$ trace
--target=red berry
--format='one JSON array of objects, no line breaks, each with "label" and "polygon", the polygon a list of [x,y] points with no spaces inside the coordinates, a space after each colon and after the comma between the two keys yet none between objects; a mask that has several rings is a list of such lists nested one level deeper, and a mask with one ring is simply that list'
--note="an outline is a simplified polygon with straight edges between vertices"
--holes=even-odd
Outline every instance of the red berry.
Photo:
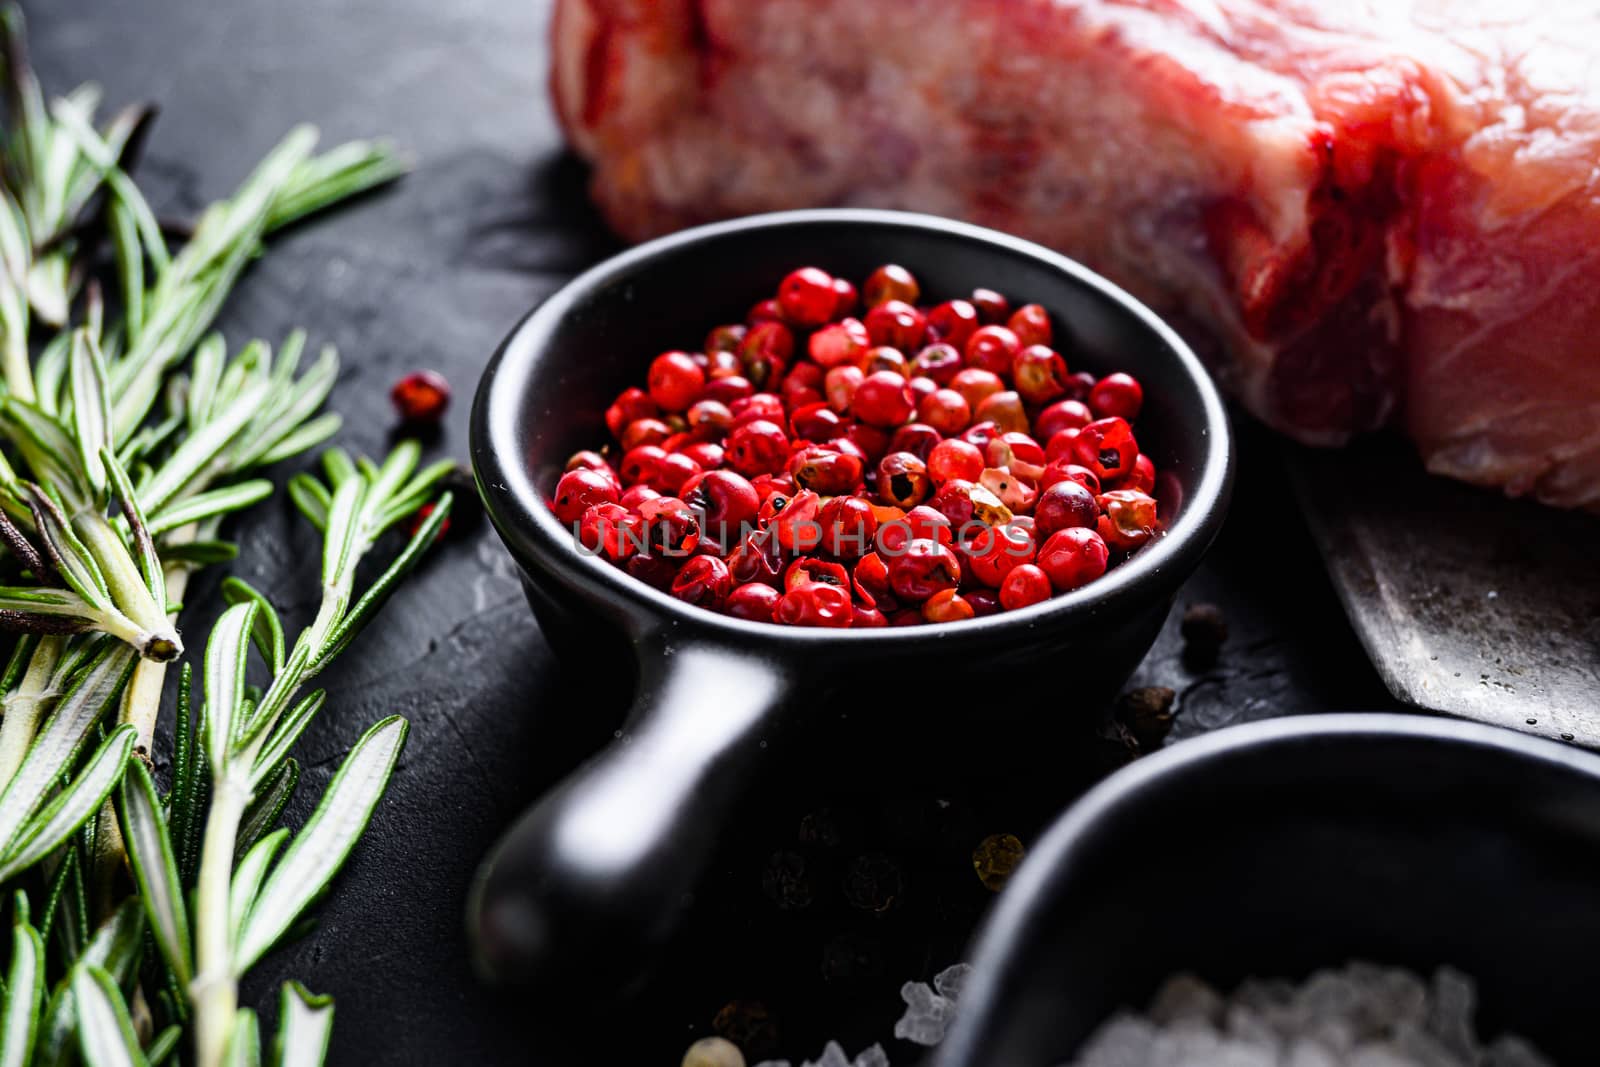
[{"label": "red berry", "polygon": [[912,422],[904,425],[895,430],[890,442],[889,452],[909,452],[925,462],[932,449],[943,440],[943,436],[934,428],[924,423]]},{"label": "red berry", "polygon": [[1063,395],[1068,389],[1068,370],[1064,359],[1054,350],[1042,343],[1023,347],[1013,358],[1012,375],[1016,390],[1028,403],[1045,404]]},{"label": "red berry", "polygon": [[682,560],[682,556],[667,556],[645,552],[637,552],[629,557],[624,566],[630,576],[652,587],[665,592],[669,590]]},{"label": "red berry", "polygon": [[964,362],[960,351],[950,343],[935,343],[922,348],[912,362],[912,368],[917,374],[930,378],[938,385],[947,386],[964,367]]},{"label": "red berry", "polygon": [[981,368],[969,367],[957,373],[950,382],[950,388],[962,395],[974,410],[987,397],[1005,390],[1004,380],[997,374]]},{"label": "red berry", "polygon": [[782,426],[787,420],[787,412],[780,397],[770,393],[763,392],[754,394],[729,406],[735,417],[735,427],[761,418]]},{"label": "red berry", "polygon": [[1050,535],[1039,548],[1036,563],[1049,577],[1053,588],[1059,592],[1066,592],[1080,587],[1103,575],[1107,567],[1109,553],[1105,542],[1095,530],[1080,527],[1059,530]]},{"label": "red berry", "polygon": [[1064,461],[1053,461],[1047,466],[1038,486],[1041,492],[1047,490],[1051,485],[1064,480],[1071,480],[1083,486],[1093,495],[1097,497],[1101,491],[1100,480],[1093,472],[1079,465]]},{"label": "red berry", "polygon": [[876,608],[863,606],[857,603],[854,608],[852,628],[859,629],[883,628],[889,625],[888,621],[882,612]]},{"label": "red berry", "polygon": [[1070,375],[1068,383],[1068,396],[1073,399],[1086,402],[1096,382],[1094,375],[1084,370]]},{"label": "red berry", "polygon": [[708,355],[715,352],[724,352],[733,353],[737,351],[747,333],[747,328],[741,324],[728,324],[715,327],[709,332],[703,344],[704,350]]},{"label": "red berry", "polygon": [[808,341],[808,351],[812,360],[825,369],[848,365],[859,365],[872,341],[865,325],[857,319],[847,318],[842,321],[825,326],[812,334]]},{"label": "red berry", "polygon": [[752,327],[764,323],[780,323],[784,320],[781,306],[775,298],[768,298],[753,305],[747,314],[746,319],[748,326]]},{"label": "red berry", "polygon": [[890,583],[887,563],[878,552],[872,551],[862,556],[852,569],[852,581],[856,596],[871,606],[876,606],[894,602]]},{"label": "red berry", "polygon": [[1044,450],[1031,435],[1023,432],[1009,431],[990,441],[985,450],[985,457],[989,467],[1003,467],[1020,476],[1034,481],[1041,474],[1047,461]]},{"label": "red berry", "polygon": [[1072,445],[1072,454],[1078,463],[1093,472],[1102,480],[1114,479],[1132,471],[1139,450],[1128,422],[1118,417],[1110,417],[1097,420],[1080,430]]},{"label": "red berry", "polygon": [[970,299],[977,311],[983,324],[987,325],[1004,324],[1010,314],[1010,303],[1001,293],[985,288],[974,289]]},{"label": "red berry", "polygon": [[918,416],[921,421],[931,426],[940,433],[947,436],[958,434],[971,420],[971,407],[964,396],[952,389],[942,388],[921,398],[918,407]]},{"label": "red berry", "polygon": [[719,557],[708,555],[696,555],[683,564],[671,584],[670,591],[673,596],[688,603],[713,610],[720,609],[732,589],[733,583],[727,565]]},{"label": "red berry", "polygon": [[843,418],[823,401],[795,407],[790,417],[790,428],[796,444],[803,441],[822,443],[842,435],[845,425]]},{"label": "red berry", "polygon": [[608,428],[613,437],[619,439],[627,426],[638,419],[654,417],[660,413],[660,408],[643,389],[631,387],[622,392],[608,408],[605,417]]},{"label": "red berry", "polygon": [[1035,421],[1034,430],[1037,439],[1048,442],[1058,433],[1066,429],[1080,429],[1092,421],[1094,417],[1087,406],[1080,401],[1071,399],[1063,399],[1051,404],[1043,409]]},{"label": "red berry", "polygon": [[613,479],[597,471],[586,469],[579,469],[565,472],[559,481],[550,507],[560,521],[569,525],[579,522],[586,511],[595,504],[607,503],[614,504],[619,502],[620,492]]},{"label": "red berry", "polygon": [[770,585],[752,582],[735,587],[728,595],[723,605],[723,611],[730,616],[756,622],[773,622],[774,610],[782,595]]},{"label": "red berry", "polygon": [[908,420],[915,410],[914,398],[906,379],[891,371],[879,371],[866,377],[856,391],[853,403],[853,410],[856,417],[871,425],[887,428],[896,427]]},{"label": "red berry", "polygon": [[825,582],[810,582],[792,588],[782,595],[774,611],[774,620],[782,624],[840,628],[849,627],[853,620],[853,607],[849,591]]},{"label": "red berry", "polygon": [[759,323],[751,327],[740,347],[738,354],[744,369],[744,375],[756,388],[763,388],[781,377],[793,354],[794,342],[793,334],[786,325],[776,321]]},{"label": "red berry", "polygon": [[848,569],[840,563],[804,556],[793,561],[786,571],[780,588],[787,590],[806,584],[818,582],[833,585],[847,591],[851,591],[851,581]]},{"label": "red berry", "polygon": [[1113,489],[1130,489],[1153,495],[1155,490],[1156,472],[1153,462],[1147,455],[1140,453],[1136,459],[1133,470],[1118,480]]},{"label": "red berry", "polygon": [[920,297],[920,287],[914,276],[904,268],[893,264],[880,266],[869,276],[862,288],[862,295],[868,307],[874,307],[891,300],[898,300],[914,305]]},{"label": "red berry", "polygon": [[857,421],[849,427],[847,437],[860,448],[870,462],[888,452],[891,436],[888,430]]},{"label": "red berry", "polygon": [[951,439],[940,442],[930,453],[927,462],[928,472],[935,483],[942,486],[953,479],[961,479],[971,482],[980,477],[984,468],[984,456],[976,446],[958,439]]},{"label": "red berry", "polygon": [[682,447],[679,451],[699,465],[702,470],[712,470],[722,466],[725,455],[725,451],[721,445],[710,442],[693,442]]},{"label": "red berry", "polygon": [[771,530],[752,530],[744,536],[735,549],[725,559],[735,583],[764,583],[774,587],[778,584],[782,570],[782,562],[776,536]]},{"label": "red berry", "polygon": [[683,501],[675,497],[664,496],[645,502],[639,509],[644,539],[650,553],[671,557],[691,554],[699,543],[700,529],[698,515]]},{"label": "red berry", "polygon": [[899,349],[884,344],[868,349],[860,364],[865,374],[869,375],[882,371],[891,371],[909,380],[910,364]]},{"label": "red berry", "polygon": [[789,470],[797,486],[828,496],[850,493],[861,484],[865,466],[861,458],[821,445],[809,445],[791,455]]},{"label": "red berry", "polygon": [[707,399],[698,401],[689,408],[685,416],[691,435],[698,441],[717,441],[722,439],[732,427],[734,418],[728,406],[720,401]]},{"label": "red berry", "polygon": [[710,380],[702,394],[705,399],[718,401],[730,406],[730,410],[735,403],[754,394],[754,387],[741,373],[722,377],[715,377]]},{"label": "red berry", "polygon": [[563,471],[569,471],[579,469],[590,469],[613,474],[610,464],[600,453],[590,450],[581,450],[572,454],[564,464]]},{"label": "red berry", "polygon": [[957,299],[945,302],[933,308],[927,315],[928,330],[937,341],[949,343],[959,349],[964,347],[971,336],[980,326],[978,311],[969,301]]},{"label": "red berry", "polygon": [[869,501],[857,496],[837,496],[823,504],[818,512],[817,521],[822,533],[821,548],[829,554],[843,558],[854,558],[862,556],[872,548],[878,529],[878,521],[876,513]]},{"label": "red berry", "polygon": [[877,470],[877,487],[879,496],[890,503],[903,508],[912,508],[926,500],[933,490],[933,484],[924,461],[910,452],[896,451],[888,454],[879,462]]},{"label": "red berry", "polygon": [[663,409],[669,411],[685,411],[700,395],[706,383],[705,373],[687,352],[672,351],[661,354],[651,363],[648,373],[648,386],[650,398]]},{"label": "red berry", "polygon": [[667,453],[657,461],[651,482],[654,487],[668,494],[678,494],[694,476],[700,474],[702,469],[698,463],[688,455],[681,453]]},{"label": "red berry", "polygon": [[1008,318],[1007,325],[1023,346],[1036,345],[1050,346],[1053,341],[1053,332],[1049,314],[1040,304],[1028,304],[1020,307]]},{"label": "red berry", "polygon": [[1027,531],[1016,525],[986,526],[966,544],[965,549],[973,574],[979,581],[992,588],[1000,588],[1009,572],[1017,567],[1032,561],[1035,553],[1034,541]]},{"label": "red berry", "polygon": [[1099,532],[1110,546],[1121,551],[1131,551],[1148,542],[1158,530],[1157,505],[1153,498],[1139,490],[1110,490],[1100,496],[1099,503],[1104,513],[1099,520]]},{"label": "red berry", "polygon": [[639,517],[631,513],[620,504],[599,503],[587,509],[580,520],[579,541],[589,551],[603,555],[612,563],[620,563],[644,546],[642,524]]},{"label": "red berry", "polygon": [[999,603],[1008,611],[1019,609],[1049,600],[1053,592],[1051,581],[1046,572],[1036,565],[1025,563],[1013,569],[1006,575],[999,589]]},{"label": "red berry", "polygon": [[803,326],[814,327],[828,322],[833,317],[838,298],[833,285],[833,278],[825,272],[815,267],[802,267],[788,274],[780,284],[777,299],[787,321]]},{"label": "red berry", "polygon": [[833,284],[835,299],[833,318],[843,318],[853,313],[858,303],[857,289],[849,280],[842,278],[835,278]]},{"label": "red berry", "polygon": [[996,326],[985,326],[973,333],[964,348],[964,359],[968,367],[990,371],[997,376],[1011,373],[1014,359],[1021,347],[1016,334],[1006,327]]},{"label": "red berry", "polygon": [[637,483],[630,486],[624,490],[620,498],[619,503],[631,512],[637,512],[640,506],[647,501],[662,496],[658,491],[643,483]]},{"label": "red berry", "polygon": [[668,424],[658,418],[639,418],[628,424],[619,436],[619,440],[625,452],[646,445],[661,445],[671,437],[673,432]]},{"label": "red berry", "polygon": [[402,420],[413,423],[435,423],[441,418],[450,401],[450,387],[445,378],[437,372],[430,370],[422,370],[408,374],[395,383],[391,391],[391,399]]},{"label": "red berry", "polygon": [[1004,432],[991,420],[985,420],[974,423],[962,432],[959,439],[978,447],[981,452],[985,452],[990,441]]},{"label": "red berry", "polygon": [[1059,431],[1047,439],[1046,452],[1047,460],[1051,463],[1063,463],[1070,462],[1075,454],[1076,440],[1082,428],[1070,427]]},{"label": "red berry", "polygon": [[927,332],[927,320],[923,313],[910,304],[899,300],[890,300],[871,308],[866,315],[864,322],[872,343],[881,346],[887,346],[904,351],[915,351],[921,347]]},{"label": "red berry", "polygon": [[701,512],[704,532],[722,546],[735,545],[756,521],[760,506],[760,499],[755,489],[747,479],[730,470],[712,470],[705,473],[693,490],[686,494],[686,503]]},{"label": "red berry", "polygon": [[972,480],[961,478],[951,478],[939,486],[928,506],[939,512],[958,530],[975,520],[976,507],[972,496],[981,488]]},{"label": "red berry", "polygon": [[1141,384],[1133,377],[1124,373],[1113,373],[1099,380],[1089,392],[1089,405],[1099,417],[1119,417],[1131,422],[1137,417],[1142,407],[1143,393]]},{"label": "red berry", "polygon": [[855,392],[866,375],[858,366],[843,365],[834,367],[827,372],[825,379],[825,391],[826,401],[833,410],[841,414],[848,411],[853,401]]},{"label": "red berry", "polygon": [[748,477],[785,470],[789,455],[789,438],[781,427],[765,419],[758,419],[736,427],[730,434],[725,444],[726,461],[733,470]]},{"label": "red berry", "polygon": [[942,589],[954,589],[959,583],[961,571],[959,562],[952,550],[934,539],[914,538],[906,543],[900,551],[887,561],[891,588],[897,597],[907,603],[921,603]]},{"label": "red berry", "polygon": [[1100,510],[1094,494],[1082,484],[1070,478],[1064,478],[1041,491],[1035,503],[1034,518],[1037,536],[1047,538],[1059,530],[1078,527],[1093,529],[1098,521]]},{"label": "red berry", "polygon": [[820,506],[820,498],[816,492],[802,489],[786,502],[771,520],[770,527],[775,530],[780,547],[792,553],[806,553],[815,551],[819,547],[822,537],[822,531],[817,517]]},{"label": "red berry", "polygon": [[988,421],[995,423],[1002,432],[1025,432],[1029,427],[1025,406],[1019,394],[1012,390],[1003,390],[986,397],[974,407],[974,419],[980,422]]},{"label": "red berry", "polygon": [[933,594],[923,605],[921,614],[924,620],[930,623],[941,623],[961,621],[973,618],[976,613],[969,601],[954,589],[946,589]]}]

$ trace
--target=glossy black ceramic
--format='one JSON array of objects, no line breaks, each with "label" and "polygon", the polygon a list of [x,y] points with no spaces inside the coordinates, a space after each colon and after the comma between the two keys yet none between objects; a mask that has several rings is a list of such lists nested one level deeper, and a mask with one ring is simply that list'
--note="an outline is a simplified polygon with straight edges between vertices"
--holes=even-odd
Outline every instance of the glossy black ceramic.
[{"label": "glossy black ceramic", "polygon": [[1288,718],[1225,729],[1140,760],[1083,796],[1030,851],[979,938],[957,1021],[934,1059],[935,1067],[1050,1067],[1067,1062],[1088,1034],[1118,1006],[1144,1007],[1166,976],[1188,969],[1227,989],[1249,975],[1296,977],[1355,959],[1403,965],[1425,973],[1449,963],[1478,980],[1481,1035],[1517,1031],[1562,1063],[1594,1063],[1593,991],[1600,988],[1600,756],[1493,727],[1401,715],[1338,715]]},{"label": "glossy black ceramic", "polygon": [[[750,775],[785,752],[791,726],[817,725],[841,748],[859,743],[870,720],[897,707],[934,708],[969,731],[998,728],[1003,705],[1030,709],[1031,723],[1093,707],[1122,684],[1153,641],[1179,585],[1192,572],[1220,526],[1231,482],[1231,445],[1224,408],[1199,362],[1171,330],[1130,297],[1074,262],[1035,245],[976,227],[918,215],[840,209],[760,216],[688,231],[629,250],[582,275],[528,316],[505,341],[483,378],[473,415],[473,462],[489,515],[525,575],[529,596],[546,636],[600,692],[638,672],[635,705],[620,740],[523,816],[485,863],[469,915],[484,968],[492,977],[589,992],[621,989],[647,965],[692,895],[713,840]],[[649,359],[666,347],[695,347],[712,324],[737,320],[796,265],[811,264],[857,279],[886,261],[907,265],[920,277],[925,300],[963,296],[981,284],[1046,306],[1069,339],[1059,343],[1076,369],[1133,372],[1146,386],[1139,441],[1164,475],[1159,490],[1169,523],[1165,536],[1091,586],[1026,610],[952,625],[864,631],[832,631],[748,623],[686,605],[583,553],[545,504],[569,454],[605,442],[604,410],[618,391],[641,380]],[[996,700],[1011,679],[1044,676],[1061,664],[1052,705]],[[840,700],[854,678],[887,695],[882,709]]]}]

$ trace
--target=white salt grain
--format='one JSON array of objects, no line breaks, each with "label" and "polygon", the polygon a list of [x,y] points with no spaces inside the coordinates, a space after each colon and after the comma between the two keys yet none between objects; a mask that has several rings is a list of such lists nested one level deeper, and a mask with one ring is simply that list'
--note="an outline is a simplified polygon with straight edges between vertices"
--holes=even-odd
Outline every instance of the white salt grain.
[{"label": "white salt grain", "polygon": [[1503,1036],[1487,1047],[1479,1043],[1474,1024],[1477,994],[1471,980],[1457,971],[1442,967],[1429,984],[1406,970],[1354,962],[1343,969],[1318,971],[1299,985],[1280,980],[1248,979],[1226,998],[1191,975],[1174,975],[1154,997],[1146,1017],[1122,1012],[1105,1022],[1086,1042],[1073,1067],[1552,1067],[1526,1040]]}]

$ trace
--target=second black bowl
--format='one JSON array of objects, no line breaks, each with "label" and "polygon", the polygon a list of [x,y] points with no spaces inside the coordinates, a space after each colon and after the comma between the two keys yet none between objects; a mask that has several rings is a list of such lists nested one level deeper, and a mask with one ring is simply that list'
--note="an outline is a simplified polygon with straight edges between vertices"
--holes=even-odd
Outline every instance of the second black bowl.
[{"label": "second black bowl", "polygon": [[1517,1032],[1561,1063],[1594,1063],[1593,992],[1600,987],[1600,756],[1503,730],[1410,715],[1337,715],[1289,718],[1222,730],[1143,759],[1108,779],[1073,806],[1033,849],[981,934],[959,1016],[934,1067],[1049,1067],[1069,1061],[1092,1030],[1120,1006],[1143,1009],[1164,978],[1188,970],[1227,990],[1249,976],[1293,978],[1359,958],[1423,972],[1448,964],[1476,979],[1480,992],[1479,1033]]}]

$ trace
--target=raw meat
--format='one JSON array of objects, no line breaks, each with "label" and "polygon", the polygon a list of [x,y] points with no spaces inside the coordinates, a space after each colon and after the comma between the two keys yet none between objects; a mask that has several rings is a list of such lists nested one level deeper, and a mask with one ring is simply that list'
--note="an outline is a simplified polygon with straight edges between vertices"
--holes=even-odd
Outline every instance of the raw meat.
[{"label": "raw meat", "polygon": [[1102,271],[1160,310],[1201,347],[1222,381],[1260,418],[1304,441],[1327,445],[1393,422],[1406,428],[1434,471],[1564,506],[1600,508],[1600,10],[1598,0],[901,0],[559,0],[553,27],[555,101],[574,147],[594,163],[593,194],[616,229],[633,239],[732,214],[838,203],[914,209],[974,220],[1052,245]]}]

